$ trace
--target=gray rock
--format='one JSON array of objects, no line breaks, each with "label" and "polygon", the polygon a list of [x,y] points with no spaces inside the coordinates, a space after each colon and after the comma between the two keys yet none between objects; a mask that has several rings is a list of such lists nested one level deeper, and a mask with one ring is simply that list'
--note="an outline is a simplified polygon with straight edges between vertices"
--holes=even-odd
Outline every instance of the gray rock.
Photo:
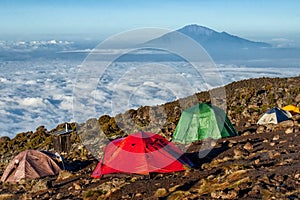
[{"label": "gray rock", "polygon": [[63,195],[60,193],[59,192],[56,196],[56,199],[60,200],[58,199],[63,199]]},{"label": "gray rock", "polygon": [[35,193],[36,192],[43,190],[47,190],[48,189],[48,185],[49,185],[47,181],[42,179],[40,180],[34,185],[33,186],[31,192]]},{"label": "gray rock", "polygon": [[300,102],[300,94],[298,94],[295,99],[295,100],[297,103]]},{"label": "gray rock", "polygon": [[249,151],[253,150],[253,146],[248,142],[242,147],[245,149],[248,151]]},{"label": "gray rock", "polygon": [[265,132],[265,127],[263,126],[259,126],[256,131],[256,133],[260,134]]},{"label": "gray rock", "polygon": [[286,135],[287,134],[293,133],[294,129],[292,128],[287,128],[285,131]]},{"label": "gray rock", "polygon": [[156,191],[154,196],[157,197],[162,197],[166,195],[167,194],[167,190],[164,188],[158,188],[160,189],[156,189],[158,190]]},{"label": "gray rock", "polygon": [[279,122],[279,127],[282,128],[292,127],[294,124],[292,120],[287,120],[285,121],[284,121],[280,123]]}]

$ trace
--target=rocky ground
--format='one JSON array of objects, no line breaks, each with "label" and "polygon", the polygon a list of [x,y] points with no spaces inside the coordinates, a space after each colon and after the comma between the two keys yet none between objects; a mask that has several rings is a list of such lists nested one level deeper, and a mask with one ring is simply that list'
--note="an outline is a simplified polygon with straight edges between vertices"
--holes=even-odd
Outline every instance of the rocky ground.
[{"label": "rocky ground", "polygon": [[[256,123],[260,115],[270,108],[276,106],[282,107],[291,103],[300,107],[300,77],[293,78],[266,78],[246,80],[232,83],[226,86],[226,94],[227,114],[241,136],[195,143],[187,147],[186,155],[196,164],[194,168],[185,171],[168,174],[151,174],[147,176],[134,176],[126,175],[119,177],[106,177],[99,179],[91,179],[90,175],[97,163],[97,159],[100,155],[91,154],[92,147],[86,148],[85,143],[91,143],[92,138],[97,134],[101,140],[99,132],[103,133],[110,139],[122,136],[139,129],[156,132],[170,139],[180,117],[181,111],[195,103],[195,98],[189,97],[160,106],[148,107],[142,107],[136,110],[130,110],[114,117],[102,116],[98,119],[91,119],[79,126],[74,123],[68,125],[74,130],[71,137],[72,145],[71,153],[63,154],[68,163],[73,166],[73,171],[63,171],[57,176],[33,180],[21,180],[18,184],[0,183],[0,199],[242,199],[300,199],[300,159],[299,155],[300,147],[300,115],[294,115],[293,119],[276,125],[258,126]],[[0,174],[1,176],[7,164],[16,154],[25,149],[41,149],[53,151],[52,138],[51,132],[64,128],[62,124],[50,131],[41,126],[34,132],[19,133],[13,140],[3,136],[0,140]],[[210,101],[209,92],[202,92],[197,95],[197,101]],[[160,121],[156,119],[164,115],[164,120]],[[208,153],[205,157],[201,158],[204,153]],[[133,127],[132,122],[138,126]],[[96,123],[99,127],[95,128]],[[225,101],[220,103],[224,105]]]}]

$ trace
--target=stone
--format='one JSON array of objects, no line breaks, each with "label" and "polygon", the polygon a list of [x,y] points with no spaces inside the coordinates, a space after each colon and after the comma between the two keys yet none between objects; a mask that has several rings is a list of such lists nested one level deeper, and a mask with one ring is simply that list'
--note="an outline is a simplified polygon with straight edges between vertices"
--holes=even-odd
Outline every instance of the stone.
[{"label": "stone", "polygon": [[26,184],[26,180],[24,179],[22,179],[18,181],[18,184],[21,185],[25,185]]},{"label": "stone", "polygon": [[272,140],[274,141],[279,140],[280,136],[279,138],[279,135],[275,135]]},{"label": "stone", "polygon": [[187,177],[190,176],[190,168],[186,167],[186,171],[184,173],[183,177]]},{"label": "stone", "polygon": [[13,194],[0,194],[0,199],[3,200],[8,200],[16,198],[15,197],[15,195]]},{"label": "stone", "polygon": [[138,193],[134,195],[136,196],[134,197],[138,198],[142,197],[142,194],[140,193]]},{"label": "stone", "polygon": [[160,188],[158,189],[157,189],[154,196],[157,197],[162,197],[166,195],[167,194],[167,190],[164,188]]},{"label": "stone", "polygon": [[[46,193],[43,197],[43,199],[49,199],[50,197],[49,193]],[[24,197],[23,199],[25,199]],[[29,199],[28,197],[27,199]]]},{"label": "stone", "polygon": [[250,109],[256,110],[259,109],[259,105],[258,107],[257,104],[249,104],[248,107]]},{"label": "stone", "polygon": [[253,150],[253,146],[248,142],[242,147],[245,149],[248,151],[249,151]]},{"label": "stone", "polygon": [[205,163],[201,165],[201,169],[207,169],[211,166],[207,163]]},{"label": "stone", "polygon": [[56,200],[57,198],[58,200],[63,198],[63,195],[60,193],[59,192],[56,196]]},{"label": "stone", "polygon": [[73,174],[67,171],[64,170],[60,171],[60,172],[57,178],[57,181],[64,180],[71,177],[72,175],[73,177]]},{"label": "stone", "polygon": [[249,131],[247,131],[242,134],[244,136],[250,135],[253,134]]},{"label": "stone", "polygon": [[217,142],[214,140],[213,139],[210,143],[211,148],[212,147],[216,146]]},{"label": "stone", "polygon": [[220,199],[236,199],[237,197],[237,192],[233,190],[232,191],[228,191],[228,193],[226,193],[223,191],[215,191],[211,193],[211,197],[213,198]]},{"label": "stone", "polygon": [[286,143],[288,141],[286,140],[282,140],[278,143],[281,144]]},{"label": "stone", "polygon": [[231,143],[228,143],[228,147],[230,148],[233,147],[233,143],[229,142]]},{"label": "stone", "polygon": [[263,177],[258,179],[258,180],[267,184],[271,184],[270,181],[269,177],[265,174],[264,176],[263,174]]},{"label": "stone", "polygon": [[237,144],[237,141],[235,140],[229,140],[229,142],[233,144]]},{"label": "stone", "polygon": [[176,191],[174,192],[168,196],[167,200],[179,200],[184,199],[185,193],[182,191]]},{"label": "stone", "polygon": [[266,125],[266,130],[270,132],[272,132],[274,128],[274,126],[277,126],[273,124],[266,124],[265,127]]},{"label": "stone", "polygon": [[239,149],[234,149],[234,157],[238,158],[239,157],[243,155],[242,151],[238,150]]},{"label": "stone", "polygon": [[254,195],[260,193],[260,189],[261,190],[259,185],[254,185],[256,186],[252,187],[251,191],[247,194]]},{"label": "stone", "polygon": [[270,159],[272,159],[276,157],[282,155],[278,152],[274,151],[269,151],[269,155]]},{"label": "stone", "polygon": [[84,185],[89,185],[91,181],[87,179],[88,180],[84,180]]},{"label": "stone", "polygon": [[81,188],[80,184],[76,183],[72,184],[74,185],[75,190],[81,190]]},{"label": "stone", "polygon": [[209,175],[207,178],[207,180],[211,180],[215,178],[215,175]]},{"label": "stone", "polygon": [[292,118],[294,121],[299,121],[300,119],[300,114],[295,114],[297,115],[293,115]]},{"label": "stone", "polygon": [[294,123],[292,120],[287,120],[282,122],[281,122],[278,124],[280,128],[284,128],[291,127],[295,124]]},{"label": "stone", "polygon": [[295,99],[295,100],[297,103],[300,102],[300,94],[298,94]]},{"label": "stone", "polygon": [[10,138],[6,136],[2,136],[0,139],[0,143],[4,143],[10,141]]},{"label": "stone", "polygon": [[273,179],[281,183],[283,182],[284,178],[283,177],[279,175],[275,175]]},{"label": "stone", "polygon": [[120,187],[120,185],[124,184],[125,180],[124,179],[114,178],[113,177],[111,185],[116,188],[119,187]]},{"label": "stone", "polygon": [[294,129],[292,128],[287,128],[285,131],[286,134],[289,134],[294,132]]},{"label": "stone", "polygon": [[263,133],[264,133],[265,129],[265,127],[263,126],[259,126],[256,131],[256,133],[260,134]]},{"label": "stone", "polygon": [[95,183],[99,181],[101,179],[93,179],[92,178],[91,183]]},{"label": "stone", "polygon": [[138,178],[136,177],[132,177],[134,178],[131,178],[130,182],[132,182],[132,183],[136,181]]},{"label": "stone", "polygon": [[81,160],[85,160],[83,161],[88,160],[87,156],[83,155],[81,157],[80,156]]},{"label": "stone", "polygon": [[167,191],[172,192],[176,191],[177,188],[181,186],[182,185],[176,185],[174,186],[168,189],[170,190]]},{"label": "stone", "polygon": [[250,122],[246,122],[244,125],[245,128],[247,128],[251,127],[251,123]]},{"label": "stone", "polygon": [[34,193],[42,190],[46,190],[48,189],[48,185],[49,185],[47,181],[42,179],[40,180],[34,185],[33,186],[31,192],[35,192]]}]

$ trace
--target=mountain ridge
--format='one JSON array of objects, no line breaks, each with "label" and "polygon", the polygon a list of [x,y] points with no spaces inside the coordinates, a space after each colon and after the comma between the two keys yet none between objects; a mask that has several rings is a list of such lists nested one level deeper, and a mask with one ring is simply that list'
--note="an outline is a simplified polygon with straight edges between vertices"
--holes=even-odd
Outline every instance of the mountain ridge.
[{"label": "mountain ridge", "polygon": [[268,51],[272,49],[272,45],[267,43],[263,42],[254,41],[247,39],[225,32],[218,32],[212,29],[202,26],[195,24],[191,24],[165,34],[157,38],[151,40],[145,43],[145,44],[153,47],[158,46],[165,46],[174,45],[183,46],[185,42],[183,36],[187,36],[187,40],[190,38],[203,47],[214,60],[235,60],[256,59],[260,59],[264,55],[268,57],[272,56],[272,52]]},{"label": "mountain ridge", "polygon": [[147,42],[149,44],[167,42],[165,41],[174,42],[176,40],[178,33],[183,34],[191,38],[201,45],[207,49],[214,49],[223,47],[243,49],[248,48],[267,48],[272,46],[269,43],[254,41],[247,39],[245,39],[235,35],[233,35],[224,31],[222,32],[218,32],[214,30],[207,27],[194,24],[190,24],[192,25],[187,25],[181,28],[174,31],[168,33],[158,38],[156,38]]}]

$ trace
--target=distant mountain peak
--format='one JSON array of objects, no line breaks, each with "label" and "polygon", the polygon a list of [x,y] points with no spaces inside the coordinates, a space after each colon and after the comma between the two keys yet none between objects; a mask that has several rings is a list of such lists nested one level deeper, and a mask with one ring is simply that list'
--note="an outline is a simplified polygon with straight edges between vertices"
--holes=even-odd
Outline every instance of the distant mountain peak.
[{"label": "distant mountain peak", "polygon": [[[233,35],[224,31],[220,32],[218,32],[212,29],[196,24],[191,24],[183,27],[177,30],[177,31],[190,37],[203,46],[208,49],[212,49],[214,50],[228,48],[240,49],[255,48],[260,48],[271,47],[271,45],[263,42],[258,42],[239,37],[240,36]],[[166,39],[168,36],[173,34],[172,32],[163,36]]]},{"label": "distant mountain peak", "polygon": [[180,29],[178,31],[185,34],[187,33],[191,34],[200,35],[204,35],[208,36],[218,32],[211,29],[204,26],[202,26],[195,24],[190,24],[192,25],[187,25]]}]

